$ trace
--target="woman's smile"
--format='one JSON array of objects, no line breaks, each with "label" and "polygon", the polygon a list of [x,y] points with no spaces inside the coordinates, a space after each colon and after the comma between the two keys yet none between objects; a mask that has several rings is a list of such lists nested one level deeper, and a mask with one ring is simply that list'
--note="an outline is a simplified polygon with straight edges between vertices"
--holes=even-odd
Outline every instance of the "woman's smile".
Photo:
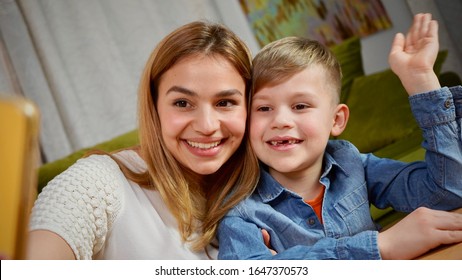
[{"label": "woman's smile", "polygon": [[211,157],[215,156],[219,154],[223,145],[226,141],[226,139],[220,139],[222,140],[208,141],[203,141],[201,142],[197,141],[185,140],[186,146],[191,153],[196,156],[203,157]]}]

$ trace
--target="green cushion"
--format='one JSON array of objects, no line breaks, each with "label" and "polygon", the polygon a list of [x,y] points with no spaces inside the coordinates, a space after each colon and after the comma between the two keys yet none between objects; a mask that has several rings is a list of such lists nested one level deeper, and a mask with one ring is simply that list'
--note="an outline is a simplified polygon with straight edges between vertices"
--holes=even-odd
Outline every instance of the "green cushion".
[{"label": "green cushion", "polygon": [[83,156],[87,152],[91,150],[99,150],[109,152],[128,147],[134,146],[139,143],[137,129],[126,133],[112,139],[96,145],[92,147],[85,148],[77,151],[65,157],[60,159],[43,165],[39,168],[38,173],[38,192],[39,194],[45,185],[57,175],[65,170]]},{"label": "green cushion", "polygon": [[442,86],[452,87],[453,86],[461,85],[462,83],[462,81],[458,74],[452,71],[450,71],[440,74],[439,79]]},{"label": "green cushion", "polygon": [[438,55],[433,68],[434,68],[434,72],[438,75],[440,75],[442,68],[442,66],[447,57],[448,53],[448,51],[446,50],[441,50],[443,51],[439,51]]},{"label": "green cushion", "polygon": [[[359,77],[354,80],[346,102],[350,109],[350,116],[349,121],[345,130],[339,138],[348,140],[354,144],[362,153],[373,152],[404,138],[414,132],[420,130],[412,114],[408,99],[408,95],[397,76],[389,69],[387,70],[366,76]],[[438,74],[447,55],[447,51],[441,51],[438,56],[435,66],[435,72]]]},{"label": "green cushion", "polygon": [[402,138],[411,133],[418,128],[417,124],[413,117],[408,100],[408,96],[397,76],[390,69],[385,71],[355,79],[352,86],[350,94],[346,102],[350,109],[350,117],[346,129],[339,138],[345,139],[351,142],[362,152],[373,152]]},{"label": "green cushion", "polygon": [[421,145],[423,140],[422,133],[420,129],[415,129],[412,133],[401,139],[385,147],[374,152],[375,156],[394,159],[406,162],[411,162],[415,161],[424,160],[425,152]]},{"label": "green cushion", "polygon": [[350,89],[354,79],[357,77],[363,76],[364,72],[362,63],[360,37],[353,37],[344,41],[340,44],[334,46],[330,48],[340,63],[343,75],[342,81],[341,102],[344,103],[350,91]]},{"label": "green cushion", "polygon": [[371,206],[371,215],[376,224],[380,225],[381,228],[388,227],[389,227],[406,216],[408,214],[404,213],[395,211],[391,208],[383,209],[378,209],[373,206]]}]

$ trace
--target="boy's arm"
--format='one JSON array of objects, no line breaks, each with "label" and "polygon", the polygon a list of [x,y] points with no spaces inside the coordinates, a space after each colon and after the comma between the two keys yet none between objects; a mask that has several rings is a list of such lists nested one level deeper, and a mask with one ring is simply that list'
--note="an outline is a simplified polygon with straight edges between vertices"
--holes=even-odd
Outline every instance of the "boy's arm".
[{"label": "boy's arm", "polygon": [[371,192],[372,203],[380,208],[390,206],[400,211],[409,212],[420,206],[424,206],[435,209],[446,210],[462,207],[462,181],[459,174],[462,169],[462,141],[461,137],[462,97],[461,87],[441,88],[437,77],[432,68],[438,53],[438,23],[431,19],[431,14],[417,14],[407,35],[397,34],[391,48],[389,60],[391,66],[408,92],[412,111],[417,122],[423,131],[424,141],[422,145],[426,150],[425,162],[415,162],[409,165],[402,163],[387,161],[369,156],[365,161],[365,165],[368,170],[368,185]]},{"label": "boy's arm", "polygon": [[438,25],[437,21],[431,19],[431,14],[416,14],[414,18],[413,22],[406,36],[401,33],[396,34],[391,49],[389,56],[389,63],[392,70],[400,79],[404,87],[410,96],[420,93],[435,90],[441,87],[438,78],[432,69],[437,56],[439,48],[438,37]]},{"label": "boy's arm", "polygon": [[343,237],[338,239],[332,238],[323,238],[312,245],[298,245],[279,252],[274,256],[264,242],[261,230],[253,223],[247,221],[240,217],[234,216],[227,216],[221,222],[218,230],[219,250],[218,259],[278,259],[282,260],[295,259],[299,260],[306,259],[380,259],[380,254],[378,250],[378,233],[375,231],[365,231],[350,237]]},{"label": "boy's arm", "polygon": [[441,210],[450,210],[462,207],[462,177],[460,173],[462,169],[462,86],[450,88],[441,88],[435,91],[415,95],[410,97],[411,108],[418,124],[422,131],[423,138],[422,147],[426,150],[425,161],[417,161],[409,163],[377,157],[372,154],[363,154],[362,158],[366,173],[366,182],[368,189],[370,202],[379,208],[393,207],[396,211],[410,212],[421,206]]},{"label": "boy's arm", "polygon": [[218,228],[217,236],[219,243],[219,248],[218,259],[227,259],[231,260],[236,259],[270,259],[273,255],[269,248],[265,245],[264,236],[262,232],[257,226],[256,224],[245,221],[241,217],[233,216],[225,216],[221,221]]},{"label": "boy's arm", "polygon": [[219,246],[219,259],[274,259],[287,260],[292,259],[296,260],[309,259],[357,259],[361,260],[372,259],[412,259],[442,244],[448,244],[462,242],[462,214],[421,208],[407,216],[400,222],[380,234],[375,231],[365,231],[352,236],[337,238],[322,238],[312,245],[298,245],[273,255],[265,244],[260,230],[254,223],[244,221],[241,217],[226,217],[220,225],[218,232]]}]

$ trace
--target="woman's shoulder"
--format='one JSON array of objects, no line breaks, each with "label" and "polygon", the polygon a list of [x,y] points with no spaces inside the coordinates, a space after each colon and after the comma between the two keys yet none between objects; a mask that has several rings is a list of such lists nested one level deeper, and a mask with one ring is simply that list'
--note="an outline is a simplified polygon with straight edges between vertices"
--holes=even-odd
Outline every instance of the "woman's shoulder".
[{"label": "woman's shoulder", "polygon": [[139,154],[137,150],[127,149],[126,150],[122,150],[115,153],[112,155],[122,162],[125,166],[134,171],[140,173],[146,171],[147,167],[145,162]]},{"label": "woman's shoulder", "polygon": [[[57,176],[68,176],[76,172],[82,175],[86,175],[90,176],[94,173],[98,173],[112,171],[117,167],[117,163],[108,155],[94,154],[89,156],[78,159],[76,162],[63,172]],[[85,173],[81,173],[82,171],[86,171]]]},{"label": "woman's shoulder", "polygon": [[[120,204],[121,196],[123,191],[123,187],[128,183],[126,178],[119,165],[111,156],[107,155],[94,154],[80,159],[66,170],[58,175],[47,184],[39,196],[52,196],[61,200],[74,200],[74,198],[79,200],[87,198],[93,201],[98,200],[100,203],[113,205]],[[116,156],[125,155],[132,155],[131,152],[125,152]]]},{"label": "woman's shoulder", "polygon": [[[51,180],[39,195],[32,212],[30,230],[39,229],[51,230],[59,235],[70,245],[78,259],[90,258],[93,254],[102,248],[106,235],[122,208],[123,202],[123,186],[128,183],[117,163],[109,155],[91,155],[91,156],[80,159],[66,170]],[[91,241],[87,238],[91,236]]]},{"label": "woman's shoulder", "polygon": [[90,155],[92,156],[85,157],[78,160],[71,166],[51,180],[45,187],[42,192],[44,192],[52,186],[60,185],[64,187],[68,186],[69,187],[77,185],[94,185],[91,183],[114,181],[121,172],[117,164],[110,156],[104,155]]},{"label": "woman's shoulder", "polygon": [[[60,180],[85,181],[89,179],[97,179],[97,181],[105,181],[107,182],[120,179],[120,176],[124,176],[118,164],[111,156],[103,154],[94,154],[87,157],[84,157],[78,160],[66,170],[54,178],[50,183]],[[136,152],[131,150],[123,150],[112,155],[128,167],[138,170],[142,170],[145,166],[144,162]]]}]

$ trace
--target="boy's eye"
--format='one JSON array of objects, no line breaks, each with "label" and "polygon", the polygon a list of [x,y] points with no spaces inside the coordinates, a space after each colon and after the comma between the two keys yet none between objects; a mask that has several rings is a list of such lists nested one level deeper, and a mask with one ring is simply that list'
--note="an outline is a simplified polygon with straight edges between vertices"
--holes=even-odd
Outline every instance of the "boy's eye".
[{"label": "boy's eye", "polygon": [[261,111],[266,112],[271,110],[272,109],[268,106],[261,106],[257,108],[257,111]]},{"label": "boy's eye", "polygon": [[302,110],[308,108],[309,108],[309,106],[305,104],[297,104],[293,106],[293,109],[298,110]]}]

